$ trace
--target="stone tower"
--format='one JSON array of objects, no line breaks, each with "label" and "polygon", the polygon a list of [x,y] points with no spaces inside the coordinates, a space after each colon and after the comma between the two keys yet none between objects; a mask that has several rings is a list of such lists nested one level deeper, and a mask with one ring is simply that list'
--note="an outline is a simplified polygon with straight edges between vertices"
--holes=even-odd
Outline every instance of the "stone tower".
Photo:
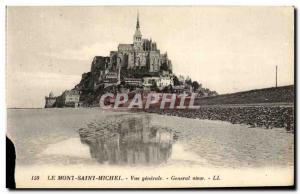
[{"label": "stone tower", "polygon": [[56,99],[57,99],[53,94],[53,92],[50,92],[48,97],[47,95],[45,98],[45,108],[50,108],[55,107]]},{"label": "stone tower", "polygon": [[137,15],[137,19],[136,28],[133,39],[134,49],[137,50],[142,50],[143,48],[142,35],[140,31],[139,16],[139,12]]}]

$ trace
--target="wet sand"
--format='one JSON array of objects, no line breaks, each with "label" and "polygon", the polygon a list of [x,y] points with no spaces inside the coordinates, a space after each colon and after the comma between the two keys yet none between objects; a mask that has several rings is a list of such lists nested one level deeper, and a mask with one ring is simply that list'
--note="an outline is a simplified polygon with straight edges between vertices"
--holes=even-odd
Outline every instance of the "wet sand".
[{"label": "wet sand", "polygon": [[[22,187],[32,186],[37,187],[43,185],[49,187],[56,187],[62,184],[70,188],[75,185],[85,187],[99,187],[99,184],[106,187],[113,187],[117,185],[124,187],[128,186],[129,180],[117,182],[64,182],[50,181],[46,180],[48,175],[77,174],[85,175],[92,174],[122,174],[125,178],[133,175],[141,175],[162,176],[169,177],[173,175],[200,176],[210,177],[216,174],[222,174],[223,180],[216,182],[208,181],[188,183],[181,181],[177,182],[166,180],[154,183],[161,187],[176,186],[213,186],[253,185],[258,178],[265,178],[258,184],[291,184],[293,179],[294,135],[286,132],[283,128],[270,129],[256,128],[250,128],[246,125],[232,124],[227,122],[193,119],[170,116],[144,113],[104,112],[96,108],[90,109],[8,109],[8,135],[15,144],[17,153],[17,166],[16,170],[17,186]],[[44,178],[36,183],[30,180],[31,176],[37,173]],[[134,182],[133,187],[145,186],[150,187],[150,182]],[[111,126],[109,120],[120,124]],[[84,132],[84,136],[80,135],[80,130]]]}]

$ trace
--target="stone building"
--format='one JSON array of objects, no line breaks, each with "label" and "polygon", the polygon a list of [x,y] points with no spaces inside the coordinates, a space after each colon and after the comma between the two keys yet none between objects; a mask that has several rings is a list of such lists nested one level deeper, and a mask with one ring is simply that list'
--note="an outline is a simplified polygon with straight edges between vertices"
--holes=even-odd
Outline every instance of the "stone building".
[{"label": "stone building", "polygon": [[169,76],[160,76],[160,78],[157,84],[158,87],[166,87],[171,85],[171,86],[175,85],[173,83],[173,78]]},{"label": "stone building", "polygon": [[[152,41],[152,39],[144,39],[141,32],[140,27],[139,16],[137,16],[137,20],[135,32],[133,36],[133,44],[119,44],[117,51],[111,51],[109,57],[95,56],[92,62],[91,69],[90,74],[89,72],[90,80],[82,78],[82,83],[80,83],[79,90],[83,87],[89,89],[86,91],[94,91],[104,87],[105,88],[112,86],[120,85],[121,83],[125,83],[127,85],[137,85],[139,86],[143,84],[141,79],[145,77],[158,77],[162,76],[169,77],[172,75],[172,64],[168,57],[167,53],[161,53],[157,46],[156,42]],[[162,85],[170,85],[168,84],[163,84],[166,82],[163,82]]]},{"label": "stone building", "polygon": [[53,92],[50,92],[48,97],[47,95],[45,98],[45,108],[50,108],[55,107],[56,102],[56,98],[53,94]]},{"label": "stone building", "polygon": [[150,87],[154,85],[155,82],[157,86],[158,87],[161,89],[163,89],[163,88],[171,85],[171,86],[175,85],[173,83],[173,78],[170,76],[155,76],[150,77],[143,77],[143,86],[147,88],[148,87]]},{"label": "stone building", "polygon": [[77,90],[67,90],[63,92],[61,96],[57,97],[57,101],[56,103],[58,107],[78,107],[80,98],[80,92]]},{"label": "stone building", "polygon": [[140,78],[125,78],[124,81],[125,85],[131,86],[140,87],[143,85],[143,80]]},{"label": "stone building", "polygon": [[72,89],[74,90],[67,90],[62,93],[62,95],[55,97],[51,91],[48,97],[46,95],[45,100],[45,108],[62,107],[78,107],[79,105],[80,95],[80,91],[76,90]]},{"label": "stone building", "polygon": [[160,77],[156,76],[154,77],[143,77],[143,86],[146,88],[150,87],[154,85],[156,82],[156,86],[157,84],[160,80]]},{"label": "stone building", "polygon": [[118,44],[118,51],[110,51],[110,60],[112,68],[115,69],[118,67],[124,67],[128,69],[141,68],[146,68],[150,72],[160,72],[162,65],[166,69],[172,71],[172,65],[171,60],[168,59],[167,53],[161,54],[158,48],[156,43],[150,39],[143,39],[142,34],[140,30],[139,15],[137,18],[136,29],[133,38],[133,44]]},{"label": "stone building", "polygon": [[45,107],[51,107],[55,106],[58,107],[75,106],[79,105],[79,97],[81,100],[81,104],[86,105],[97,102],[99,102],[99,97],[106,92],[115,92],[121,88],[132,90],[136,90],[138,88],[144,88],[148,89],[155,84],[159,87],[162,88],[166,86],[173,85],[172,75],[172,64],[168,57],[167,53],[161,53],[157,46],[156,42],[151,39],[147,39],[143,38],[140,27],[139,14],[137,17],[136,28],[133,37],[133,42],[130,44],[119,44],[116,51],[111,51],[109,56],[95,56],[92,62],[90,71],[83,74],[80,83],[76,85],[74,90],[66,91],[60,96],[56,97],[46,97],[46,103]]}]

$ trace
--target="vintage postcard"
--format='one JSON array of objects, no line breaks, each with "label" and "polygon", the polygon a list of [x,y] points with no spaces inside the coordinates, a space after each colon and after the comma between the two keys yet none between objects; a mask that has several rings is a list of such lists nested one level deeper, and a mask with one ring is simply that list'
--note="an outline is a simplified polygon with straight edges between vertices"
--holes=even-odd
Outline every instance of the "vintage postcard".
[{"label": "vintage postcard", "polygon": [[113,6],[8,6],[6,10],[6,84],[7,128],[7,183],[14,183],[17,188],[179,188],[294,186],[295,152],[294,134],[295,128],[294,113],[295,109],[294,64],[294,7],[239,6],[235,7],[167,6]]}]

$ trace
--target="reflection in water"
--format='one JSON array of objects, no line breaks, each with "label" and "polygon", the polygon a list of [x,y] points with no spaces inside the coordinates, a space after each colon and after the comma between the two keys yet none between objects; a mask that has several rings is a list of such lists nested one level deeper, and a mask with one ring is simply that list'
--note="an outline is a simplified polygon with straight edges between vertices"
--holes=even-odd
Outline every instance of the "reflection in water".
[{"label": "reflection in water", "polygon": [[88,124],[86,128],[79,129],[79,133],[81,142],[88,145],[90,149],[91,157],[96,159],[99,163],[120,164],[128,164],[132,165],[139,164],[159,164],[167,161],[171,154],[174,133],[169,129],[151,125],[151,117],[144,115],[120,115],[108,120]]}]

